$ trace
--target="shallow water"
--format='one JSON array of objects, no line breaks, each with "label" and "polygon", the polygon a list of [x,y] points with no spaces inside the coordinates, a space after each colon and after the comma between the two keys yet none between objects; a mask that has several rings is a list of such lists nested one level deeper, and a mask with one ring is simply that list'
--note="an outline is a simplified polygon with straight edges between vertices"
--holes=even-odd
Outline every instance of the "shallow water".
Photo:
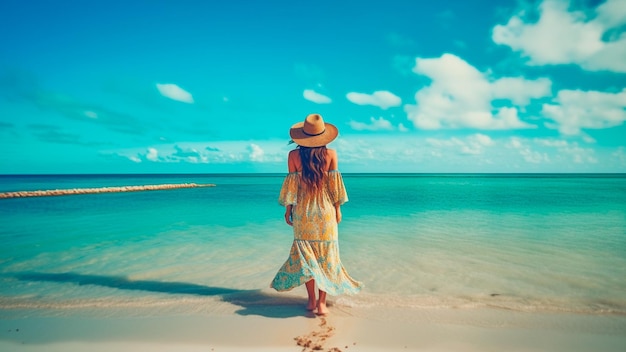
[{"label": "shallow water", "polygon": [[[343,208],[344,220],[340,225],[341,259],[351,275],[367,285],[360,295],[333,297],[336,307],[374,309],[389,307],[413,309],[492,307],[520,311],[626,315],[626,185],[626,175],[347,175],[343,175],[350,200]],[[142,310],[177,312],[227,312],[229,304],[279,305],[305,293],[299,289],[287,294],[274,293],[267,288],[274,274],[286,258],[292,238],[291,230],[282,220],[283,210],[276,201],[284,175],[165,175],[113,176],[0,176],[0,191],[174,183],[215,183],[217,187],[140,192],[99,194],[0,200],[0,309],[53,309],[59,314],[76,308]]]}]

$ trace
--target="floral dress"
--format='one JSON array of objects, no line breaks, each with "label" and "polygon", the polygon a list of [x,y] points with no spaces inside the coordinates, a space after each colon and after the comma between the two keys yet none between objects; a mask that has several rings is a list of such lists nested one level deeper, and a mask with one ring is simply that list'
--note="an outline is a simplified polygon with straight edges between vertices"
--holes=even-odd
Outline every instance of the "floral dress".
[{"label": "floral dress", "polygon": [[347,195],[341,174],[338,170],[327,171],[326,178],[322,192],[308,192],[306,187],[301,180],[301,172],[295,172],[289,173],[284,180],[279,197],[279,203],[284,206],[292,205],[292,212],[294,239],[288,259],[280,269],[271,283],[271,287],[279,291],[287,291],[314,279],[319,289],[324,291],[331,295],[336,295],[345,293],[352,294],[360,291],[362,284],[350,277],[340,261],[338,239],[338,229],[334,204],[342,204],[348,201]]}]

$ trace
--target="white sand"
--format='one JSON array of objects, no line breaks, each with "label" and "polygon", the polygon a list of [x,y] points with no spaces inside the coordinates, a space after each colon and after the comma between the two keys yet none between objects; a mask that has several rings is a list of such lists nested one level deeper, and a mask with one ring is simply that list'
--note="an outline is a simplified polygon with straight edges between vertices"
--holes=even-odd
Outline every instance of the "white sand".
[{"label": "white sand", "polygon": [[[33,316],[17,318],[0,319],[0,351],[117,351],[313,351],[316,344],[324,351],[468,351],[623,351],[626,344],[626,317],[520,313],[494,310],[440,310],[412,312],[406,311],[387,313],[381,318],[367,318],[350,316],[349,312],[338,311],[324,319],[311,316],[276,318],[255,315],[243,316],[234,314],[195,316],[166,316],[145,318],[119,317],[45,317]],[[312,343],[307,347],[297,345],[296,337]],[[406,318],[416,315],[425,317],[420,321]],[[475,323],[467,325],[468,318]],[[7,315],[0,311],[0,318]]]}]

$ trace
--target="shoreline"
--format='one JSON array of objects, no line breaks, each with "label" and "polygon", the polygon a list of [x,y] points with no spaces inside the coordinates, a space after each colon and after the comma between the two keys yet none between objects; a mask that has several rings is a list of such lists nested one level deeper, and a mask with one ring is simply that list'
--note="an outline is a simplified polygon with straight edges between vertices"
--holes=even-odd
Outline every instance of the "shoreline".
[{"label": "shoreline", "polygon": [[185,183],[181,184],[165,184],[149,185],[127,186],[102,187],[94,188],[83,188],[61,189],[48,190],[22,191],[0,192],[0,199],[12,198],[33,197],[58,196],[67,195],[92,194],[103,193],[135,192],[142,191],[167,190],[186,188],[215,187],[215,184],[206,184]]},{"label": "shoreline", "polygon": [[[524,351],[622,351],[626,341],[626,317],[571,314],[544,314],[524,313],[492,309],[469,310],[439,309],[409,311],[391,308],[372,312],[374,316],[364,317],[350,309],[331,308],[331,314],[323,318],[309,314],[299,305],[287,307],[265,307],[255,315],[223,314],[168,314],[153,316],[136,316],[122,315],[99,316],[83,315],[75,311],[73,316],[38,316],[36,310],[10,319],[0,309],[0,350],[35,352],[46,351],[116,351],[121,352],[141,350],[160,351],[323,351],[330,352],[413,351],[446,351],[475,352],[491,350]],[[301,315],[278,318],[264,312],[276,309],[287,309]],[[474,320],[484,320],[484,324],[467,324],[466,319],[469,315]],[[423,319],[409,321],[405,318],[417,312]],[[384,319],[378,319],[375,314],[386,312]]]}]

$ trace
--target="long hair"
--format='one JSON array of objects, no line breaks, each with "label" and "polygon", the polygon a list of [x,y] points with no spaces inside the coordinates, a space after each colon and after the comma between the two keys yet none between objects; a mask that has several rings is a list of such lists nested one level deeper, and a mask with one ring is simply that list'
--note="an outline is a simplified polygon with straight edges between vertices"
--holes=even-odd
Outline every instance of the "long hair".
[{"label": "long hair", "polygon": [[326,164],[326,159],[327,151],[326,146],[316,147],[308,147],[298,146],[302,167],[302,174],[304,183],[308,186],[315,190],[321,189],[325,175],[324,169]]}]

